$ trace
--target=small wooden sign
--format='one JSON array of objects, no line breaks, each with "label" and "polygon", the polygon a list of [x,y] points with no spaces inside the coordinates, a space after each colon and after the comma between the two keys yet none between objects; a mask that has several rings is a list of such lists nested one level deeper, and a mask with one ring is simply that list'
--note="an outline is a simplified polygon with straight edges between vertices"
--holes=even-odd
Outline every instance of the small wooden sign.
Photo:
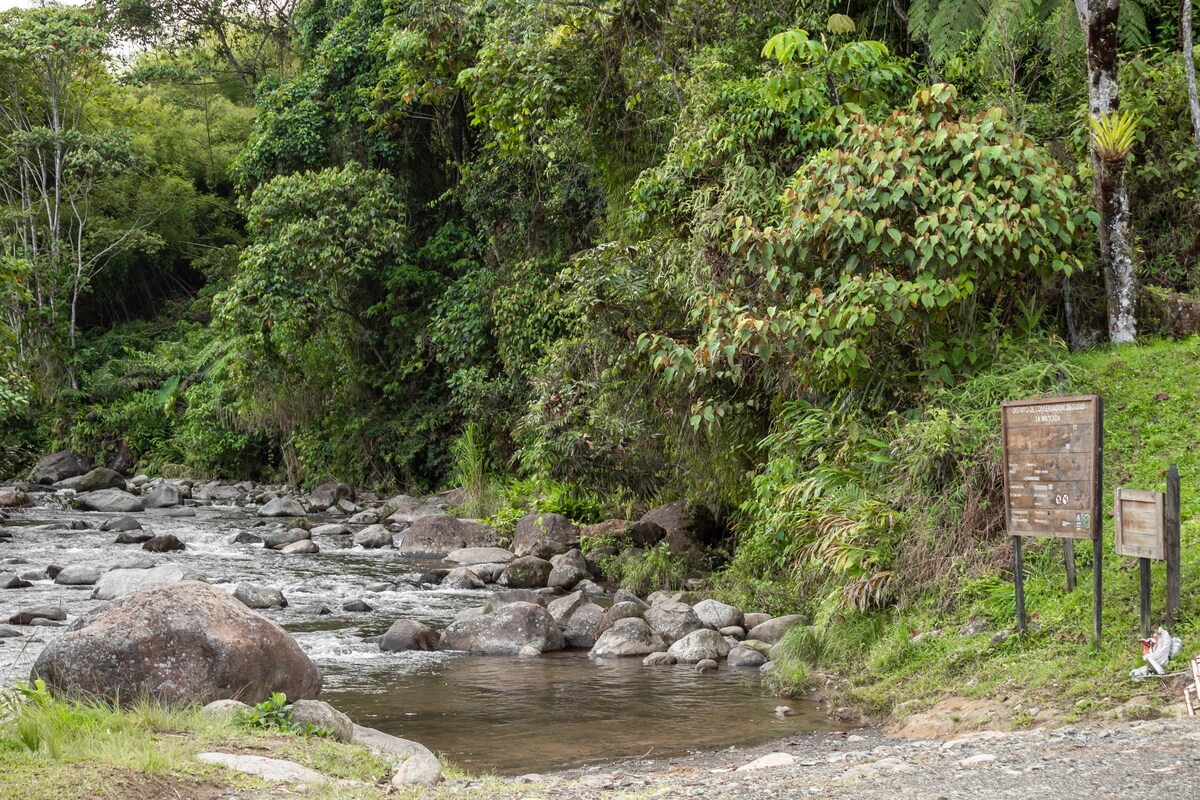
[{"label": "small wooden sign", "polygon": [[1098,517],[1097,491],[1100,414],[1099,398],[1094,396],[1008,402],[1002,404],[1002,431],[1007,529],[1011,535],[1083,539],[1095,538],[1101,521]]},{"label": "small wooden sign", "polygon": [[1115,532],[1115,552],[1119,555],[1160,560],[1165,560],[1164,494],[1160,492],[1117,488],[1115,492],[1114,524]]}]

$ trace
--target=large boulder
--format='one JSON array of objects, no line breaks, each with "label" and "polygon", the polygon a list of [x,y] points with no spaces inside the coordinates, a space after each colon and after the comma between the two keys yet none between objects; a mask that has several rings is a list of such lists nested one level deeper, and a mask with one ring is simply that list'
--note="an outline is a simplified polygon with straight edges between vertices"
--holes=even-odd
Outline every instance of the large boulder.
[{"label": "large boulder", "polygon": [[444,559],[449,562],[468,566],[480,564],[506,564],[514,560],[514,554],[508,550],[500,547],[472,547],[463,548],[450,552]]},{"label": "large boulder", "polygon": [[706,507],[679,500],[649,511],[638,521],[644,523],[652,523],[662,528],[665,532],[663,540],[667,542],[671,552],[676,555],[682,555],[693,561],[698,560],[702,554],[701,545],[714,543],[717,535],[717,527]]},{"label": "large boulder", "polygon": [[310,505],[314,511],[323,511],[343,500],[351,501],[355,500],[355,492],[352,486],[344,483],[334,482],[327,482],[316,487],[309,496]]},{"label": "large boulder", "polygon": [[708,659],[717,660],[725,657],[731,650],[730,644],[716,631],[706,628],[691,632],[671,645],[667,652],[676,658],[678,664],[695,664]]},{"label": "large boulder", "polygon": [[258,517],[303,517],[306,512],[299,500],[291,497],[276,497],[265,504],[258,511]]},{"label": "large boulder", "polygon": [[182,494],[179,488],[171,484],[163,482],[146,487],[141,494],[146,508],[167,508],[178,506],[182,501]]},{"label": "large boulder", "polygon": [[408,651],[412,650],[421,651],[434,651],[438,649],[439,639],[438,634],[427,626],[419,622],[411,620],[399,620],[391,625],[387,631],[378,639],[379,650],[391,652]]},{"label": "large boulder", "polygon": [[700,601],[693,607],[693,611],[703,624],[717,630],[733,626],[742,627],[744,620],[743,612],[733,606],[711,599]]},{"label": "large boulder", "polygon": [[560,514],[533,512],[521,518],[517,525],[512,544],[512,549],[516,556],[534,556],[547,559],[554,555],[562,553],[579,546],[580,531],[578,527],[566,517]]},{"label": "large boulder", "polygon": [[419,519],[397,537],[397,546],[402,552],[444,556],[449,553],[464,548],[487,547],[499,547],[499,537],[494,529],[481,523],[460,519],[443,514]]},{"label": "large boulder", "polygon": [[614,657],[645,656],[666,649],[666,642],[641,618],[625,618],[619,620],[599,637],[589,652],[589,657],[597,658]]},{"label": "large boulder", "polygon": [[49,643],[35,662],[30,680],[43,679],[52,690],[76,697],[102,697],[128,703],[145,698],[168,704],[206,704],[219,699],[235,699],[256,704],[281,691],[292,701],[317,698],[322,686],[322,673],[287,632],[265,617],[249,609],[223,591],[195,581],[141,591],[92,610]]},{"label": "large boulder", "polygon": [[664,602],[651,606],[645,613],[645,619],[653,630],[660,635],[670,645],[694,631],[705,627],[690,606],[682,602]]},{"label": "large boulder", "polygon": [[115,471],[104,467],[98,467],[79,477],[73,488],[79,493],[85,493],[108,489],[118,489],[123,490],[127,487],[124,477]]},{"label": "large boulder", "polygon": [[533,589],[545,587],[553,568],[550,562],[534,556],[524,556],[516,559],[506,566],[498,581],[501,585],[516,589]]},{"label": "large boulder", "polygon": [[86,456],[67,450],[63,450],[44,457],[35,464],[30,474],[30,480],[34,483],[49,485],[66,479],[84,475],[92,469],[92,460]]},{"label": "large boulder", "polygon": [[170,564],[148,569],[114,569],[102,575],[95,585],[92,594],[92,599],[101,600],[111,600],[139,592],[154,587],[191,581],[204,580],[200,574],[175,564]]},{"label": "large boulder", "polygon": [[77,495],[76,498],[84,509],[92,511],[127,513],[144,511],[144,505],[141,499],[121,489],[104,489]]},{"label": "large boulder", "polygon": [[493,613],[456,621],[443,631],[440,642],[441,649],[493,655],[517,655],[524,647],[532,647],[543,653],[565,648],[565,640],[555,621],[542,606],[531,603],[518,602],[507,605]]}]

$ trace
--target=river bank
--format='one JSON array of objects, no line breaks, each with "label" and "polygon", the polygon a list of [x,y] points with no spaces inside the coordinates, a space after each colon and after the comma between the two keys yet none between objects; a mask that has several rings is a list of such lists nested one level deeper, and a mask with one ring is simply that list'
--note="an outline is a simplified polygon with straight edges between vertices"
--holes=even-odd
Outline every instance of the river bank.
[{"label": "river bank", "polygon": [[[1008,732],[982,731],[947,739],[914,739],[895,736],[876,728],[801,733],[754,747],[698,751],[667,759],[652,754],[564,771],[507,777],[469,775],[452,769],[438,786],[391,788],[388,764],[363,748],[316,737],[239,729],[228,721],[191,711],[148,713],[144,710],[104,715],[105,729],[98,731],[73,714],[62,713],[55,747],[33,753],[0,747],[0,796],[42,800],[86,796],[111,800],[255,800],[280,797],[427,800],[645,800],[652,798],[875,798],[912,797],[975,800],[1008,797],[1055,800],[1084,797],[1119,797],[1134,800],[1192,796],[1195,770],[1200,764],[1200,730],[1192,720],[1137,721]],[[314,773],[283,780],[257,778],[201,760],[200,753],[210,752],[282,760]],[[698,717],[697,725],[715,722]]]}]

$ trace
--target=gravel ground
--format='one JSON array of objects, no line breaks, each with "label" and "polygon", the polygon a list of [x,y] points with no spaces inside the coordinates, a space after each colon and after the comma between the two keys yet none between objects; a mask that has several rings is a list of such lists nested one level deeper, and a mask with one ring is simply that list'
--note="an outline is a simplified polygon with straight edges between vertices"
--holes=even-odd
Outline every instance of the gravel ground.
[{"label": "gravel ground", "polygon": [[[544,776],[526,776],[497,783],[454,782],[441,790],[463,797],[542,799],[693,798],[881,798],[918,797],[930,800],[1010,798],[1053,800],[1060,798],[1121,798],[1127,800],[1200,797],[1200,721],[1180,719],[1118,724],[1102,727],[1069,727],[1005,733],[986,731],[946,741],[899,739],[871,729],[839,733],[804,734],[758,748],[701,753],[667,760],[639,760]],[[781,762],[780,766],[751,767],[757,759]]]}]

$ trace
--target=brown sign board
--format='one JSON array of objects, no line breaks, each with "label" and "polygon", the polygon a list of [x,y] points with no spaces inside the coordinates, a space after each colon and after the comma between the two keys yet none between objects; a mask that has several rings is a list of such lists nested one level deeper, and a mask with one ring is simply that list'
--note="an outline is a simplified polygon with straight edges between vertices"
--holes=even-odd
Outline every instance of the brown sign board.
[{"label": "brown sign board", "polygon": [[1100,404],[1096,395],[1002,403],[1002,430],[1007,531],[1012,535],[1083,539],[1094,538],[1100,525],[1096,492],[1099,464],[1100,422]]},{"label": "brown sign board", "polygon": [[1165,560],[1164,494],[1160,492],[1117,488],[1115,494],[1114,522],[1115,536],[1115,551],[1119,555],[1160,560]]}]

